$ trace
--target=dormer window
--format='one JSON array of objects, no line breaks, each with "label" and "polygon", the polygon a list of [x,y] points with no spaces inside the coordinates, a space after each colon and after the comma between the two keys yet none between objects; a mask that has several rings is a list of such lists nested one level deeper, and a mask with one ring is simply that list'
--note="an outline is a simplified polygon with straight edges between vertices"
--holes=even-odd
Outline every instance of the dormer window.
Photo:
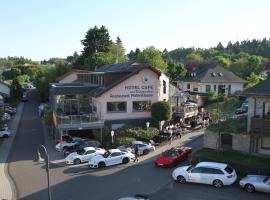
[{"label": "dormer window", "polygon": [[223,73],[221,72],[216,73],[219,75],[217,76],[223,77]]},{"label": "dormer window", "polygon": [[211,75],[212,77],[216,77],[217,76],[216,72],[212,72]]}]

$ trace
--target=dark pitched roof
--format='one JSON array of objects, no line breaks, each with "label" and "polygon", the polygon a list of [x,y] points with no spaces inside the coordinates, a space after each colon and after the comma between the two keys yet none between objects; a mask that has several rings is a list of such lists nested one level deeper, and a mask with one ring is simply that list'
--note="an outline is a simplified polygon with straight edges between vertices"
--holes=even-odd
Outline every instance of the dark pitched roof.
[{"label": "dark pitched roof", "polygon": [[91,92],[92,95],[97,97],[101,95],[114,87],[122,82],[126,80],[135,74],[136,74],[140,71],[147,68],[153,71],[159,75],[160,77],[161,73],[161,72],[155,68],[148,64],[142,64],[134,62],[127,62],[129,63],[117,64],[107,65],[101,68],[103,69],[100,69],[99,67],[99,72],[113,73],[126,72],[129,70],[129,73],[128,73],[121,78],[116,80],[114,82],[107,86],[102,88],[102,87],[97,88],[92,91]]},{"label": "dark pitched roof", "polygon": [[66,95],[81,94],[85,94],[89,93],[97,87],[91,86],[88,84],[77,83],[73,83],[71,84],[51,84],[51,90],[52,94],[57,95]]},{"label": "dark pitched roof", "polygon": [[248,96],[270,96],[270,79],[266,79],[268,80],[265,80],[261,82],[255,86],[251,88],[246,90],[243,94],[243,95]]},{"label": "dark pitched roof", "polygon": [[211,64],[207,65],[200,65],[195,68],[188,69],[188,73],[187,74],[191,73],[195,73],[195,76],[187,76],[180,79],[180,81],[191,82],[195,82],[214,83],[240,83],[246,83],[247,81],[237,76],[230,71],[222,67]]},{"label": "dark pitched roof", "polygon": [[95,72],[89,73],[90,74],[88,75],[97,73],[97,74],[101,73],[105,75],[106,76],[110,77],[110,79],[106,85],[102,87],[100,86],[94,86],[89,83],[85,82],[81,82],[81,80],[77,80],[74,82],[70,84],[51,84],[51,92],[56,95],[67,94],[83,94],[87,93],[93,96],[97,97],[101,95],[122,82],[144,69],[149,69],[153,71],[160,76],[162,74],[160,71],[148,64],[142,64],[134,62],[128,62],[126,63],[106,65],[97,69]]}]

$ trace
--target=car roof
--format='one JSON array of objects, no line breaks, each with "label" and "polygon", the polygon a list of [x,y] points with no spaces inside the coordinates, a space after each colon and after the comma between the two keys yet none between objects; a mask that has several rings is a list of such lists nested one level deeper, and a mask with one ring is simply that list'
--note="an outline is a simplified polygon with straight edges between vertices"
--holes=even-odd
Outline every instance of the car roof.
[{"label": "car roof", "polygon": [[141,141],[133,141],[132,144],[145,144]]},{"label": "car roof", "polygon": [[91,150],[95,150],[95,148],[93,147],[85,147],[84,150],[86,151]]},{"label": "car roof", "polygon": [[121,150],[117,149],[112,149],[108,150],[110,153],[121,152]]},{"label": "car roof", "polygon": [[197,164],[196,167],[212,167],[216,168],[225,169],[227,166],[228,165],[224,163],[210,162],[201,162]]}]

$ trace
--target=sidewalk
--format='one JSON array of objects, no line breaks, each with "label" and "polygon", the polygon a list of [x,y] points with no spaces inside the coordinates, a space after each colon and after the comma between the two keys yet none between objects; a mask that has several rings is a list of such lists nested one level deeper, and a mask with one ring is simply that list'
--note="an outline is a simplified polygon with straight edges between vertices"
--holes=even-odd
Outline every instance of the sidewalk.
[{"label": "sidewalk", "polygon": [[11,200],[16,199],[16,190],[12,180],[9,175],[8,168],[8,163],[6,163],[8,158],[9,153],[13,144],[14,139],[16,134],[18,125],[19,125],[23,110],[24,106],[24,103],[19,103],[18,107],[17,108],[17,112],[14,118],[11,123],[10,127],[11,135],[9,138],[4,139],[4,140],[0,146],[0,200]]},{"label": "sidewalk", "polygon": [[[135,164],[137,164],[151,162],[155,159],[157,155],[170,148],[182,145],[188,145],[188,143],[203,135],[205,129],[199,129],[201,130],[196,130],[192,132],[182,135],[182,137],[178,139],[172,141],[172,144],[168,144],[161,146],[157,146],[155,151],[152,152],[146,155],[142,156],[139,157],[139,162]],[[55,149],[55,145],[56,145],[53,139],[48,135],[44,122],[42,122],[43,126],[43,131],[45,140],[45,144],[49,155],[50,157],[50,163],[60,166],[66,166],[65,164],[65,160],[62,152],[57,152]],[[203,144],[200,144],[202,145],[196,148],[193,148],[193,152],[201,148]],[[133,164],[133,162],[130,163]]]}]

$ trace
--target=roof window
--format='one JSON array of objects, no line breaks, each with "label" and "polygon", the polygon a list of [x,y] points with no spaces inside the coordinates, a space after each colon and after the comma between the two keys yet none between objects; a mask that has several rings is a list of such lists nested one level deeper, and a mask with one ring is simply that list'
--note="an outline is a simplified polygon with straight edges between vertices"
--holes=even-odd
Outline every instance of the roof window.
[{"label": "roof window", "polygon": [[219,75],[217,76],[223,77],[223,73],[221,72],[216,73]]},{"label": "roof window", "polygon": [[211,75],[212,77],[216,77],[217,75],[217,73],[216,72],[212,72]]}]

